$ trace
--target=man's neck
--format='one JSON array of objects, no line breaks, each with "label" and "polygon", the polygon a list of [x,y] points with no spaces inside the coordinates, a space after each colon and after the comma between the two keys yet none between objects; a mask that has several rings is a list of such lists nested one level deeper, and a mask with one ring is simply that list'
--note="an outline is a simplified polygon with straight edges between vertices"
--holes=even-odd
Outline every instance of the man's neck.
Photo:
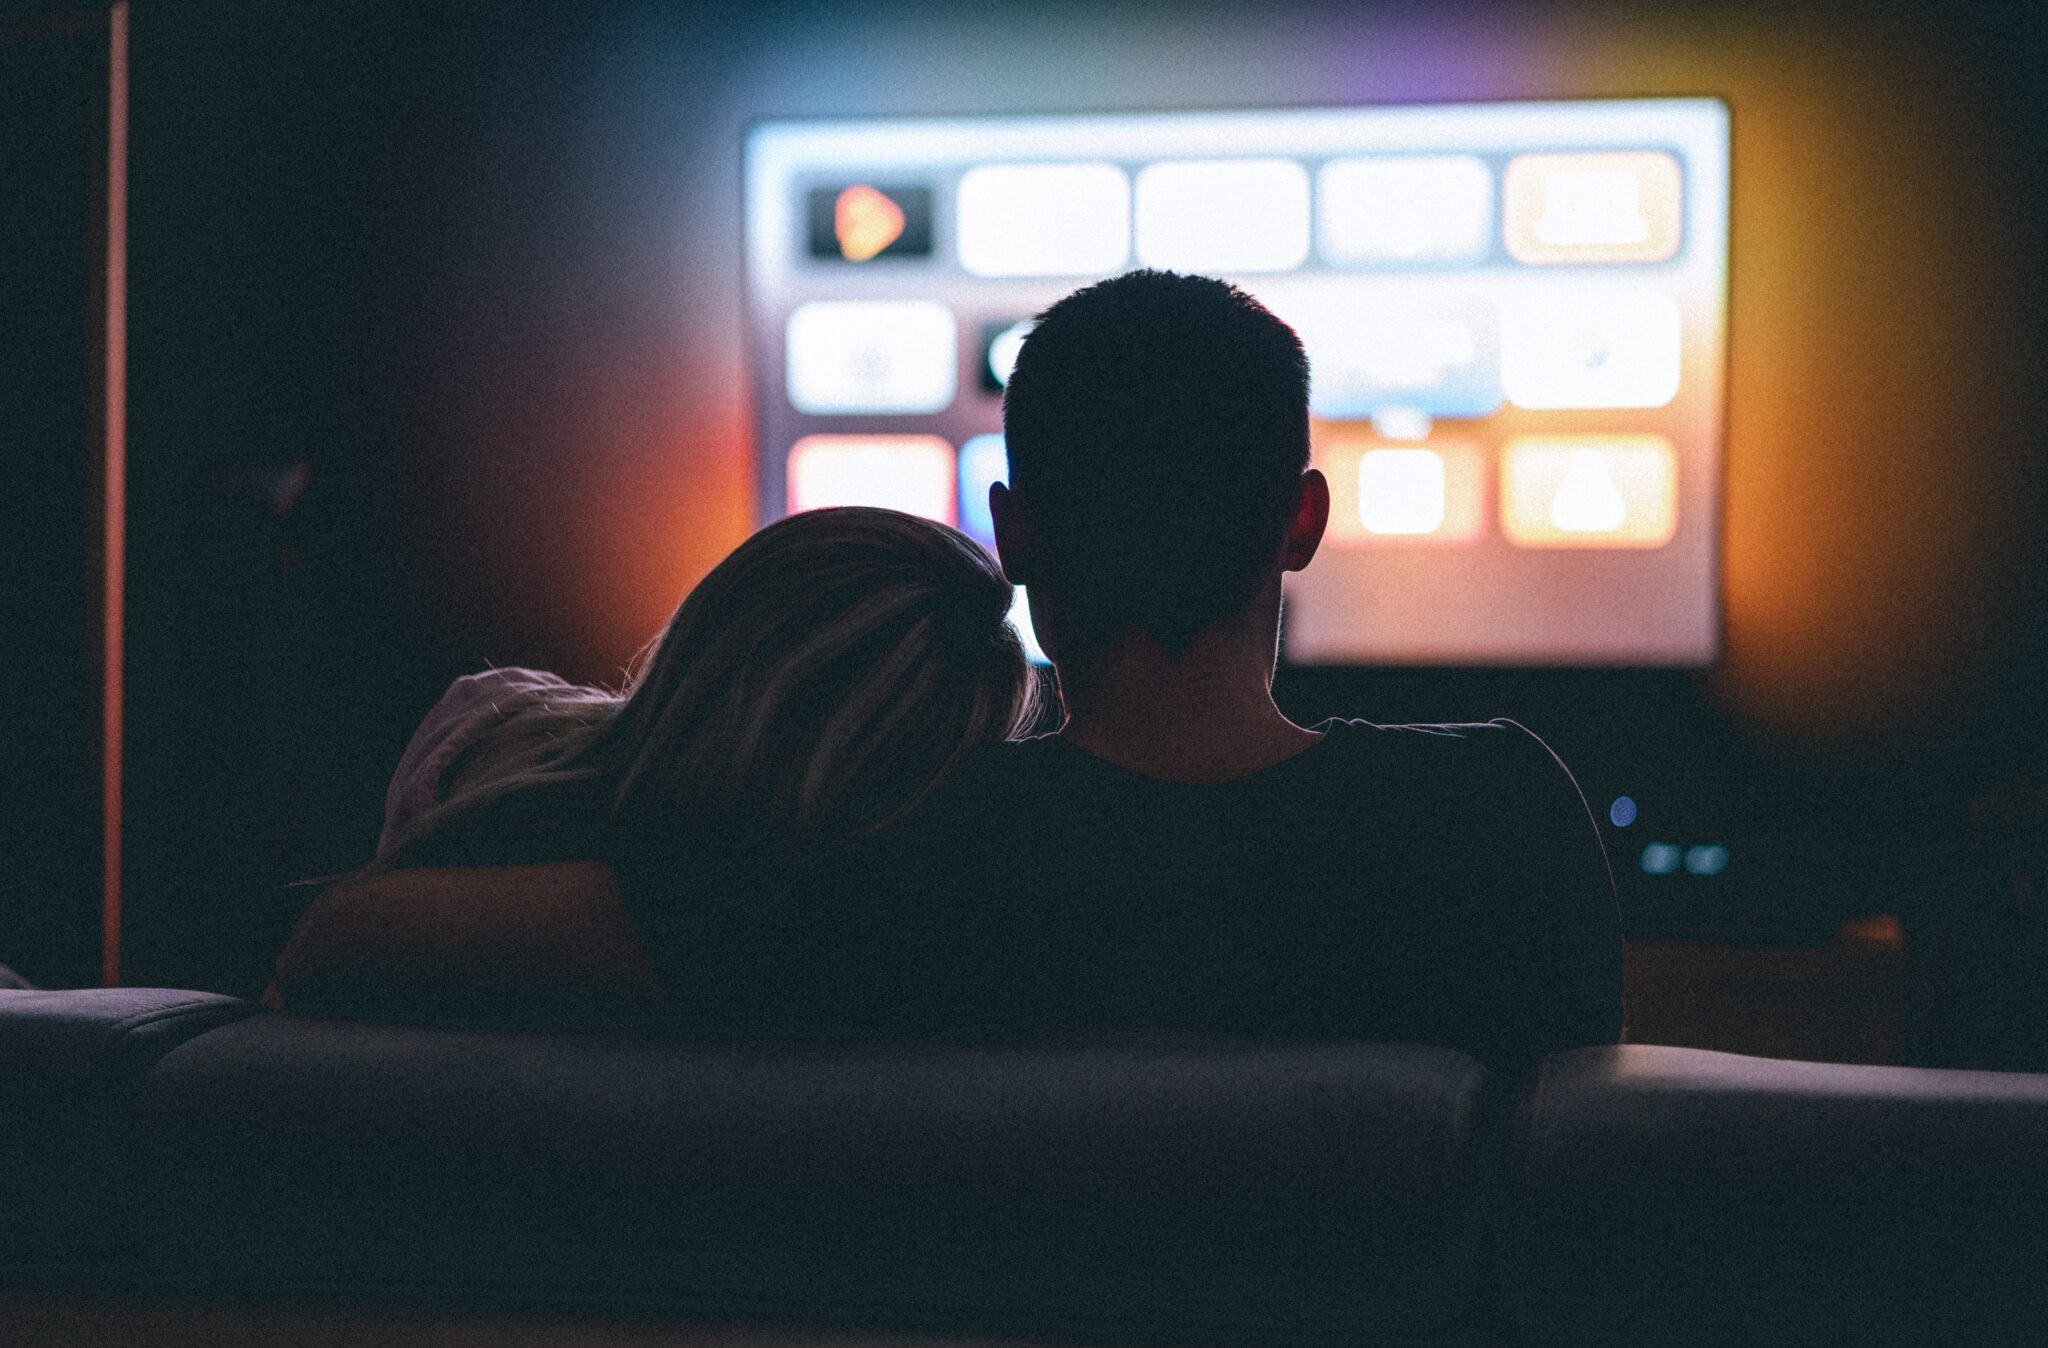
[{"label": "man's neck", "polygon": [[1213,783],[1248,775],[1298,754],[1320,739],[1320,734],[1295,725],[1282,714],[1271,697],[1272,636],[1212,628],[1177,657],[1142,635],[1128,638],[1111,651],[1083,661],[1062,663],[1062,693],[1068,715],[1061,736],[1097,757],[1145,775],[1176,782]]}]

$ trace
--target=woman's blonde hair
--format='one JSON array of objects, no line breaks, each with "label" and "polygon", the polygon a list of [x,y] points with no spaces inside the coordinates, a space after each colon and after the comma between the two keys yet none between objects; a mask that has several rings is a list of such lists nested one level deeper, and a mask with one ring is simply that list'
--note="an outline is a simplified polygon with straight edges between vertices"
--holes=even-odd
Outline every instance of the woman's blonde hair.
[{"label": "woman's blonde hair", "polygon": [[511,796],[565,789],[600,804],[611,832],[631,846],[685,833],[726,846],[748,842],[829,843],[873,832],[905,816],[976,747],[1020,733],[1036,715],[1036,680],[1007,614],[1013,592],[991,556],[949,527],[889,510],[845,507],[801,513],[765,527],[735,550],[697,585],[641,655],[621,695],[571,688],[508,719],[460,761],[450,795],[372,863],[389,866]]}]

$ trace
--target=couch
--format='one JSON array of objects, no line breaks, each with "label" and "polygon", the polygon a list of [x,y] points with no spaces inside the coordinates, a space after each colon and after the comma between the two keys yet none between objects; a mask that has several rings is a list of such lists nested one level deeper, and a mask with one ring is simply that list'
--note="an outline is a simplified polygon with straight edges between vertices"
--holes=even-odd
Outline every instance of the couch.
[{"label": "couch", "polygon": [[989,1050],[904,1043],[822,1049],[709,1047],[649,1036],[436,1028],[304,1018],[201,992],[112,989],[0,992],[0,1341],[27,1342],[6,1308],[147,1298],[319,1308],[428,1307],[474,1315],[627,1316],[644,1327],[731,1324],[778,1325],[860,1341],[921,1332],[1092,1343],[1645,1345],[2048,1343],[2048,1076],[1809,1064],[1646,1045],[1574,1050],[1509,1083],[1454,1051],[1408,1044],[1130,1041]]}]

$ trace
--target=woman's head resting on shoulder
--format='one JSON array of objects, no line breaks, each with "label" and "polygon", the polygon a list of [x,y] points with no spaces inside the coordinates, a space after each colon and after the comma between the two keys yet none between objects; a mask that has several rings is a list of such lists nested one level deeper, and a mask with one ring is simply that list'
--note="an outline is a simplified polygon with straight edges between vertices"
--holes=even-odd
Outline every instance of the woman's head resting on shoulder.
[{"label": "woman's head resting on shoulder", "polygon": [[967,536],[936,522],[881,508],[840,507],[796,514],[760,529],[701,580],[642,654],[622,696],[595,698],[587,692],[515,715],[472,755],[447,799],[396,852],[398,856],[509,796],[578,783],[607,802],[614,834],[630,847],[684,841],[829,843],[873,832],[905,816],[975,749],[1020,733],[1036,713],[1036,680],[1008,614],[1013,592],[993,558]]},{"label": "woman's head resting on shoulder", "polygon": [[1008,614],[1012,592],[995,561],[976,543],[949,527],[893,510],[845,507],[805,512],[768,525],[735,550],[696,586],[649,649],[607,736],[620,756],[618,814],[625,820],[679,819],[805,839],[839,839],[873,831],[907,814],[973,748],[1018,734],[1035,710],[1035,680]]}]

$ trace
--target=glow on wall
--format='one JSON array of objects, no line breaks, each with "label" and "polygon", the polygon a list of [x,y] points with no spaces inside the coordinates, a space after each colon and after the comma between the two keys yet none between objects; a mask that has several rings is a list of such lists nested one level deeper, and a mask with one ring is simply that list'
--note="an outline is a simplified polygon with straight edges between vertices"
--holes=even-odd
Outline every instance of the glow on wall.
[{"label": "glow on wall", "polygon": [[[1031,315],[1078,286],[1136,265],[1220,275],[1249,290],[1297,329],[1311,358],[1315,460],[1331,478],[1336,512],[1324,556],[1290,583],[1286,652],[1306,662],[1701,665],[1719,654],[1719,530],[1729,197],[1727,108],[1715,99],[1675,98],[1201,113],[771,122],[753,128],[746,145],[746,271],[757,387],[762,519],[834,501],[905,501],[991,541],[978,495],[1000,470],[1000,390]],[[874,448],[888,442],[921,446],[899,463]]]}]

